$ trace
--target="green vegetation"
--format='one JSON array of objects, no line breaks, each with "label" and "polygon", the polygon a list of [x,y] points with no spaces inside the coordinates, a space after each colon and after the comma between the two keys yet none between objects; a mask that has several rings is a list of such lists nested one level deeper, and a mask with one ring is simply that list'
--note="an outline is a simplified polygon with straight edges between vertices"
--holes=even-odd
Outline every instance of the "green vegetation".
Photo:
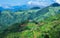
[{"label": "green vegetation", "polygon": [[[59,34],[60,36],[60,7],[53,7],[49,6],[51,7],[47,7],[41,10],[39,9],[37,9],[33,10],[35,9],[31,10],[33,9],[24,11],[19,12],[21,11],[15,12],[11,12],[7,10],[3,11],[2,12],[2,13],[0,21],[0,27],[1,25],[0,32],[0,38],[60,38]],[[3,20],[3,18],[4,18],[4,19]]]},{"label": "green vegetation", "polygon": [[[37,24],[33,22],[29,22],[24,26],[27,26],[23,29],[26,29],[20,32],[10,32],[3,38],[60,38],[59,34],[60,36],[60,17],[59,19],[60,15],[60,13],[57,18],[57,14],[55,18],[53,18],[53,16],[45,19],[45,20],[40,22],[40,23]],[[51,21],[50,19],[51,17]]]}]

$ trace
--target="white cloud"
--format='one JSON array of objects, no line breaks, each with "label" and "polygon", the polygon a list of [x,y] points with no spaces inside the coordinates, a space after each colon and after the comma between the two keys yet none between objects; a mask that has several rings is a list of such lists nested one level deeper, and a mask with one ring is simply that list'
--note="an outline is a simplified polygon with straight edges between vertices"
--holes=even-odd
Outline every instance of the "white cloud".
[{"label": "white cloud", "polygon": [[60,0],[54,0],[56,3],[60,4]]},{"label": "white cloud", "polygon": [[32,1],[29,1],[28,3],[29,5],[32,4]]},{"label": "white cloud", "polygon": [[34,1],[29,1],[28,4],[31,5],[42,6],[47,6],[50,5],[46,2]]},{"label": "white cloud", "polygon": [[28,4],[31,5],[40,5],[40,2],[36,1],[29,1]]}]

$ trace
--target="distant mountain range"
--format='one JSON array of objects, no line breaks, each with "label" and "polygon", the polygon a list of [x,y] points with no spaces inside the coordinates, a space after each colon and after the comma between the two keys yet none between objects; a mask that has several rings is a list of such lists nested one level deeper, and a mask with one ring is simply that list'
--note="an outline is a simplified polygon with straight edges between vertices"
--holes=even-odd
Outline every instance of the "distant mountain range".
[{"label": "distant mountain range", "polygon": [[[33,9],[41,8],[37,6],[33,7],[35,6],[23,5],[21,6],[11,6],[10,8],[6,8],[0,7],[0,11],[5,10],[15,11],[24,10]],[[36,8],[36,7],[37,7],[38,8]]]},{"label": "distant mountain range", "polygon": [[[21,6],[11,6],[10,8],[6,8],[0,7],[0,11],[5,10],[16,11],[23,10],[34,9],[40,9],[45,7],[41,6],[43,7],[35,6],[36,7],[29,5],[23,5]],[[51,5],[55,7],[56,6],[60,6],[59,4],[55,3]]]},{"label": "distant mountain range", "polygon": [[22,6],[11,6],[10,8],[6,8],[0,7],[0,11],[5,10],[15,11],[22,10],[28,9],[28,6],[24,5]]}]

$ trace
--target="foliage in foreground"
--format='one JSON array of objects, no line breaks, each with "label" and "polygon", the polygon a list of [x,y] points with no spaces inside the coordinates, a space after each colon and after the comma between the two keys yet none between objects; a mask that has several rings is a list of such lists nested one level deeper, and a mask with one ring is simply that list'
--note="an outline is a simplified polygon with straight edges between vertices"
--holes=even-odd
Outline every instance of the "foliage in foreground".
[{"label": "foliage in foreground", "polygon": [[60,38],[59,34],[60,36],[60,14],[57,14],[59,15],[48,17],[50,18],[46,18],[46,19],[41,21],[38,23],[32,22],[28,22],[25,24],[23,24],[27,27],[23,28],[26,30],[15,32],[7,32],[9,33],[5,35],[4,38]]}]

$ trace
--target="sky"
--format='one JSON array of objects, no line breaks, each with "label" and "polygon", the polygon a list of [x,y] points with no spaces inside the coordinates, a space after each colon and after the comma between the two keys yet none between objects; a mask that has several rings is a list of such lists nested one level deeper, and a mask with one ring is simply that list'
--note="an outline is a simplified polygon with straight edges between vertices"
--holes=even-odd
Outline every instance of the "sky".
[{"label": "sky", "polygon": [[47,6],[53,3],[54,3],[55,0],[0,0],[0,6],[7,8],[10,6],[17,6],[26,5],[30,5],[43,6]]}]

